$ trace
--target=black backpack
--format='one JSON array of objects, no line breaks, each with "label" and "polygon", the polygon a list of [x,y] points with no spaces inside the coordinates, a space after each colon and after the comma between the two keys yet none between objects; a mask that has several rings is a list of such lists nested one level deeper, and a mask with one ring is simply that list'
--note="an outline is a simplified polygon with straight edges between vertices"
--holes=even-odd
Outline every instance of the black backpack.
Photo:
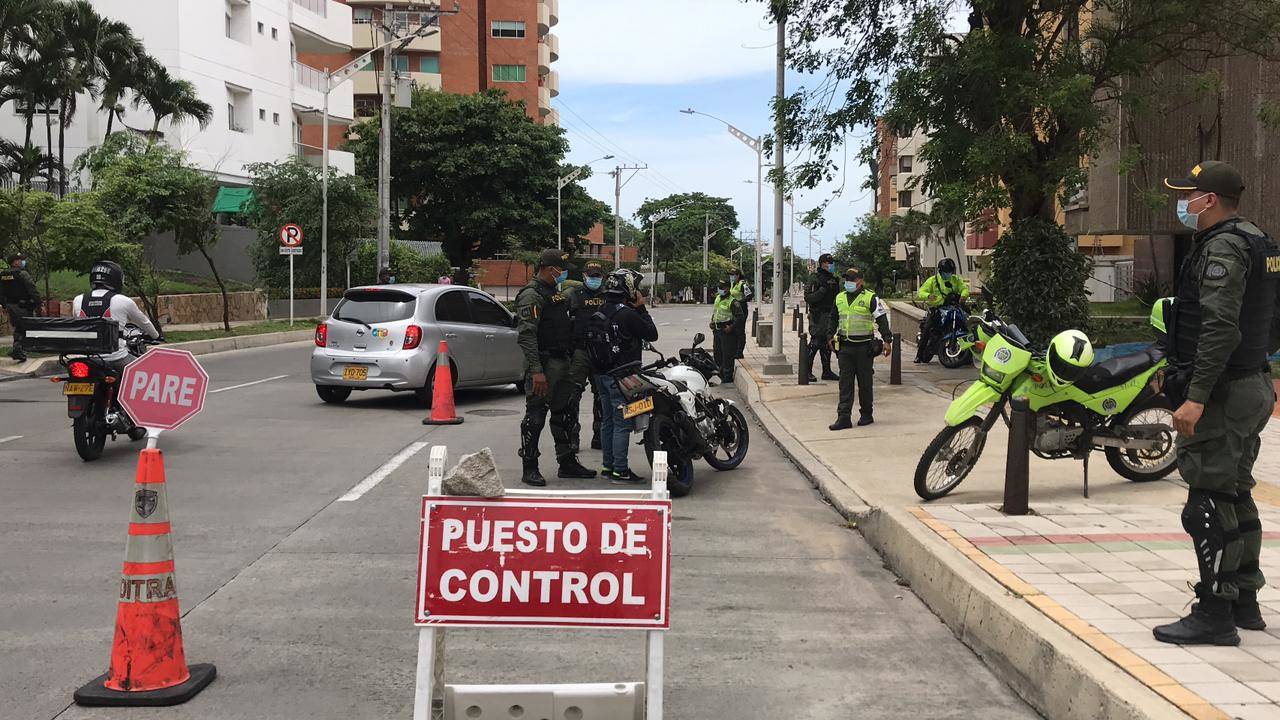
[{"label": "black backpack", "polygon": [[591,314],[587,321],[585,334],[587,354],[594,369],[598,371],[609,371],[617,365],[622,354],[625,337],[613,319],[623,306],[619,304],[603,305]]}]

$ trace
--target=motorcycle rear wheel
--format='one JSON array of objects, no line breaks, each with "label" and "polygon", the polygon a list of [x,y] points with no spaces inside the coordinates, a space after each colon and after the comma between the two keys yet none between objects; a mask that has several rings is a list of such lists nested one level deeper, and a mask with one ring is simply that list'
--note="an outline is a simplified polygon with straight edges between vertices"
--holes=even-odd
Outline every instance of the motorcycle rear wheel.
[{"label": "motorcycle rear wheel", "polygon": [[1172,421],[1172,410],[1167,398],[1162,395],[1157,395],[1138,405],[1129,409],[1116,421],[1116,425],[1139,424],[1145,425],[1162,424],[1168,425],[1168,431],[1163,434],[1161,447],[1155,450],[1133,450],[1111,447],[1104,448],[1108,463],[1116,473],[1133,482],[1147,482],[1165,478],[1177,468]]},{"label": "motorcycle rear wheel", "polygon": [[[741,411],[736,406],[726,405],[726,424],[729,428],[732,435],[731,439],[704,455],[704,459],[710,466],[719,471],[726,471],[735,469],[742,463],[746,456],[749,444],[749,428]],[[720,455],[723,451],[726,457],[722,460]]]},{"label": "motorcycle rear wheel", "polygon": [[676,451],[679,446],[679,430],[674,421],[665,417],[654,415],[644,436],[644,446],[647,459],[652,468],[654,453],[659,450],[667,452],[668,462],[668,489],[672,497],[685,497],[691,490],[693,479],[693,463],[691,458],[681,458]]},{"label": "motorcycle rear wheel", "polygon": [[948,494],[964,480],[975,465],[981,453],[981,419],[974,417],[958,425],[945,427],[929,444],[922,455],[915,472],[914,485],[917,495],[926,501],[938,499]]},{"label": "motorcycle rear wheel", "polygon": [[98,459],[102,454],[107,434],[105,424],[97,416],[97,406],[89,406],[80,416],[73,419],[72,425],[74,442],[78,455],[86,462]]}]

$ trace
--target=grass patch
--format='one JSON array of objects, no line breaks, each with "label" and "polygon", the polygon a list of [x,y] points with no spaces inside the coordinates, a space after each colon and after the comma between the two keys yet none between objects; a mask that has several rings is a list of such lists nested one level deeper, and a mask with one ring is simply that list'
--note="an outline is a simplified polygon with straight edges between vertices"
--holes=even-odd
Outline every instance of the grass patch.
[{"label": "grass patch", "polygon": [[1146,305],[1139,299],[1134,296],[1123,301],[1110,303],[1100,302],[1090,302],[1090,314],[1095,317],[1124,316],[1140,316],[1147,317],[1150,313],[1150,306]]},{"label": "grass patch", "polygon": [[[161,271],[161,294],[193,294],[216,293],[218,289],[216,282],[211,278],[179,271]],[[51,273],[49,280],[49,294],[53,299],[64,300],[72,300],[76,296],[89,290],[89,283],[87,275],[64,270]],[[229,292],[252,290],[251,286],[227,279],[226,284]],[[40,293],[45,294],[43,278],[34,278]],[[126,288],[126,292],[133,292],[134,288]]]},{"label": "grass patch", "polygon": [[226,332],[220,328],[209,330],[192,330],[165,332],[166,339],[169,343],[263,334],[296,330],[313,330],[318,319],[306,318],[297,318],[291,327],[287,320],[279,321],[268,321],[246,325],[233,326],[231,332]]}]

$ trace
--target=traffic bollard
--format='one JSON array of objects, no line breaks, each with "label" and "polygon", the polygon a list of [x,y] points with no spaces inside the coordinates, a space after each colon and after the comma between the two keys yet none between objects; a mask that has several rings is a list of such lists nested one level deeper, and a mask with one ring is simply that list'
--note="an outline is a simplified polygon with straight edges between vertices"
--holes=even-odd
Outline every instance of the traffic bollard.
[{"label": "traffic bollard", "polygon": [[1003,504],[1000,512],[1007,515],[1024,515],[1028,513],[1030,444],[1033,432],[1034,415],[1030,410],[1028,400],[1024,397],[1011,399],[1010,431],[1007,455]]},{"label": "traffic bollard", "polygon": [[751,337],[757,337],[758,334],[757,329],[759,317],[759,312],[758,308],[753,308],[752,313],[752,322]]},{"label": "traffic bollard", "polygon": [[890,377],[889,385],[902,385],[901,368],[901,333],[893,333],[892,338]]},{"label": "traffic bollard", "polygon": [[799,351],[803,360],[798,364],[798,384],[804,386],[809,385],[807,362],[803,361],[808,359],[808,347],[807,334],[802,331],[799,334]]}]

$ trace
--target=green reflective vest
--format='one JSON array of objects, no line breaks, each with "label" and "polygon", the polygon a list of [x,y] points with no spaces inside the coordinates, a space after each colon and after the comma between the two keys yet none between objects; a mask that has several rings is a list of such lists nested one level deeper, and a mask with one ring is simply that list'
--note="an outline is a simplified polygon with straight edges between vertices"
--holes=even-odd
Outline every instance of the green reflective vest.
[{"label": "green reflective vest", "polygon": [[734,301],[742,301],[745,297],[745,291],[746,281],[741,278],[738,282],[733,284],[730,289],[730,298]]},{"label": "green reflective vest", "polygon": [[872,291],[864,289],[851,301],[849,300],[850,292],[839,292],[835,304],[838,315],[837,334],[841,337],[856,339],[865,339],[873,336],[875,327],[873,312],[873,303],[875,299],[875,295]]},{"label": "green reflective vest", "polygon": [[732,309],[732,305],[734,301],[731,295],[717,295],[713,307],[713,311],[712,322],[718,324],[730,322],[733,320]]}]

